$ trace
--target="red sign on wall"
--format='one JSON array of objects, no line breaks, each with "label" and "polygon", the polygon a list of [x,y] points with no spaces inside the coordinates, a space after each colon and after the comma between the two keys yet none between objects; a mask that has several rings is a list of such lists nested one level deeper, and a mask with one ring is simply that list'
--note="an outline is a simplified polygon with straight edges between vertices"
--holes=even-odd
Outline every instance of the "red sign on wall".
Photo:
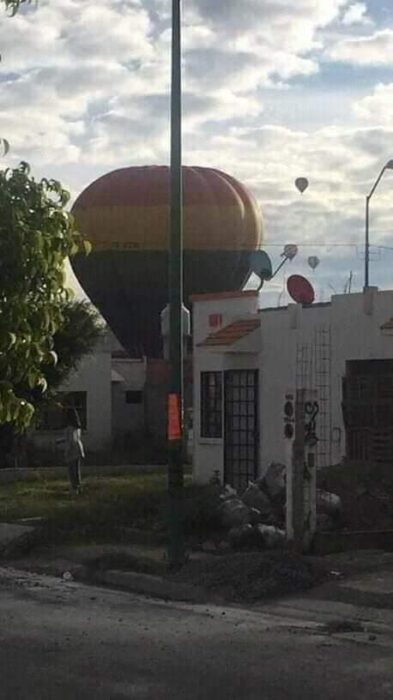
[{"label": "red sign on wall", "polygon": [[216,328],[222,325],[223,320],[222,315],[223,314],[216,314],[218,313],[209,315],[209,327],[212,328]]}]

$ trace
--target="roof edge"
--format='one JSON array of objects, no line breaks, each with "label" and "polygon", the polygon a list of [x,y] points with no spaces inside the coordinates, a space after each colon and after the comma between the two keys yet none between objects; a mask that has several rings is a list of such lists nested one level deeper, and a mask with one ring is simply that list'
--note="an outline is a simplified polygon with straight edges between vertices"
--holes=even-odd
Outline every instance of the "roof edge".
[{"label": "roof edge", "polygon": [[190,301],[194,303],[195,302],[211,301],[225,299],[246,298],[251,297],[255,298],[259,296],[259,292],[256,290],[248,290],[244,291],[232,291],[213,293],[195,294],[190,296]]}]

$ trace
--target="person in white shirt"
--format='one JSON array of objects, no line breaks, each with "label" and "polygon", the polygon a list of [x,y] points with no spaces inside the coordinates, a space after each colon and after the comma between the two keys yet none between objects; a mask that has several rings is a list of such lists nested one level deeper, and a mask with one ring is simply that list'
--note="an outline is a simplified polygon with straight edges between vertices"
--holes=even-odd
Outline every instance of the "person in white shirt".
[{"label": "person in white shirt", "polygon": [[85,456],[84,448],[81,435],[81,426],[78,414],[75,409],[68,409],[66,415],[66,424],[64,441],[65,445],[65,460],[68,467],[69,476],[71,487],[75,493],[79,493],[81,488],[81,463]]}]

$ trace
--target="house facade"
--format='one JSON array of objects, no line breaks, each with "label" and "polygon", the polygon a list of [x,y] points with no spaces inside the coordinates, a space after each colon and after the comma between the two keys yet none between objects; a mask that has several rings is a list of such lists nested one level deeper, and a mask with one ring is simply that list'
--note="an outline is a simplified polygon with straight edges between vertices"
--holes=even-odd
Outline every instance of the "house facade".
[{"label": "house facade", "polygon": [[[59,390],[59,402],[75,407],[81,420],[84,444],[90,461],[98,463],[112,460],[116,452],[120,458],[133,437],[142,435],[145,428],[145,412],[146,362],[142,359],[132,359],[128,357],[109,329],[97,345],[93,353],[83,358],[78,367]],[[40,464],[44,455],[49,463],[61,463],[63,458],[62,452],[56,443],[63,428],[63,416],[60,410],[51,408],[30,436],[30,442]]]},{"label": "house facade", "polygon": [[287,432],[288,419],[287,410],[300,388],[306,390],[313,399],[317,437],[316,457],[319,468],[347,460],[393,462],[393,292],[369,288],[364,293],[333,296],[329,303],[306,306],[296,304],[275,308],[260,308],[260,294],[255,291],[194,297],[194,394],[193,401],[194,435],[193,459],[195,480],[205,483],[214,476],[239,488],[265,471],[272,462],[287,462],[291,448],[291,439]]}]

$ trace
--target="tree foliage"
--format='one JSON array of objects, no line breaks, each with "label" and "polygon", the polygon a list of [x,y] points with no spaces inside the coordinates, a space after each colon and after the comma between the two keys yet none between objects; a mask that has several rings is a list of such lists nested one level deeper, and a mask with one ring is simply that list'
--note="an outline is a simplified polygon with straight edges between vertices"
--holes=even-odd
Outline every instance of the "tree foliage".
[{"label": "tree foliage", "polygon": [[54,347],[58,360],[57,364],[50,363],[42,369],[48,386],[48,395],[52,396],[56,391],[67,379],[70,373],[76,369],[81,359],[92,352],[98,341],[104,334],[104,328],[101,318],[89,302],[84,300],[73,300],[65,303],[62,310],[63,320],[53,337]]},{"label": "tree foliage", "polygon": [[70,301],[72,293],[66,288],[64,266],[65,259],[84,248],[88,252],[89,248],[74,229],[72,216],[64,209],[70,197],[57,181],[44,179],[38,182],[30,176],[29,166],[24,162],[18,168],[0,171],[0,423],[11,423],[21,430],[30,423],[34,412],[34,405],[20,391],[20,386],[45,393],[49,384],[45,375],[50,365],[55,366],[58,359],[54,347],[54,336],[63,325],[65,304]]},{"label": "tree foliage", "polygon": [[5,9],[10,11],[11,15],[12,16],[13,16],[17,13],[19,9],[22,4],[32,4],[32,0],[0,0],[1,4],[5,5]]}]

